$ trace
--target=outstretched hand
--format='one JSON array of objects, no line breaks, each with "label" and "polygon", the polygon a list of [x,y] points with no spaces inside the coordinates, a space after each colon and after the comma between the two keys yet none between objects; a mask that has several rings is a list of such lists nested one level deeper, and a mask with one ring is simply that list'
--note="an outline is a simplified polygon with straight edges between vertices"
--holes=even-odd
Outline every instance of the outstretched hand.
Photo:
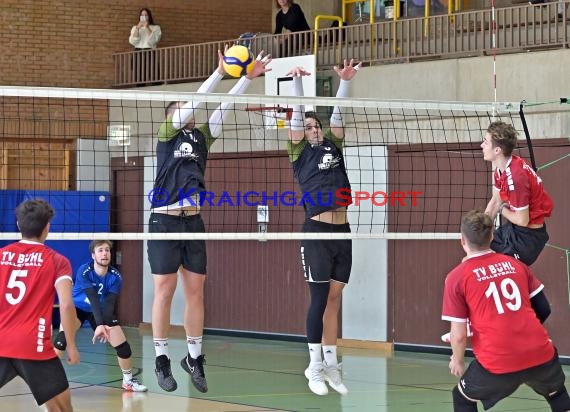
[{"label": "outstretched hand", "polygon": [[94,344],[98,341],[102,343],[106,343],[106,342],[110,341],[110,335],[111,327],[104,325],[100,325],[95,329],[92,341],[93,345]]},{"label": "outstretched hand", "polygon": [[298,77],[305,76],[309,76],[312,74],[311,73],[307,71],[302,67],[294,67],[285,75],[287,76]]},{"label": "outstretched hand", "polygon": [[343,67],[341,68],[338,66],[334,66],[334,69],[337,74],[342,80],[346,80],[348,81],[352,79],[357,73],[357,71],[362,67],[362,62],[358,62],[358,61],[354,59],[350,59],[350,63],[346,60],[348,59],[344,59]]},{"label": "outstretched hand", "polygon": [[223,66],[224,56],[230,45],[226,44],[224,46],[224,50],[223,54],[222,52],[219,48],[218,51],[218,65],[217,70],[220,75],[223,76],[227,73],[226,72]]},{"label": "outstretched hand", "polygon": [[250,72],[245,76],[250,80],[272,70],[272,68],[267,67],[272,60],[272,58],[270,54],[265,55],[265,51],[262,50],[257,56],[255,60],[254,66]]}]

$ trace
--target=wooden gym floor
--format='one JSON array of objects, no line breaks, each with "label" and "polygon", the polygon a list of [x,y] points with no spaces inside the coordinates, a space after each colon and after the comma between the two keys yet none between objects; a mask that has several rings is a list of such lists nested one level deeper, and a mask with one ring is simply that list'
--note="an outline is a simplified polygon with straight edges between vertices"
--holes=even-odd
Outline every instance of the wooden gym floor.
[{"label": "wooden gym floor", "polygon": [[[103,344],[92,345],[90,329],[82,328],[77,334],[82,364],[74,366],[65,366],[72,390],[72,400],[75,412],[106,411],[170,411],[228,412],[247,411],[284,411],[415,412],[435,412],[452,411],[451,391],[457,380],[448,373],[448,356],[405,352],[397,352],[392,356],[385,356],[381,352],[368,349],[338,348],[343,363],[344,381],[350,393],[343,397],[332,391],[326,396],[318,396],[310,393],[303,372],[308,362],[308,354],[305,343],[249,339],[206,335],[204,342],[209,393],[201,394],[193,388],[186,373],[180,368],[179,361],[186,353],[185,340],[178,337],[170,340],[173,373],[178,382],[178,390],[169,394],[158,387],[154,374],[154,351],[151,338],[146,332],[141,336],[138,329],[125,328],[133,353],[134,371],[141,382],[150,388],[148,393],[128,393],[121,389],[121,376],[113,349]],[[0,390],[0,411],[18,412],[40,410],[23,381],[18,377]],[[498,404],[492,411],[550,411],[546,402],[526,387],[522,387],[510,398]],[[565,367],[566,374],[570,371],[569,367]]]}]

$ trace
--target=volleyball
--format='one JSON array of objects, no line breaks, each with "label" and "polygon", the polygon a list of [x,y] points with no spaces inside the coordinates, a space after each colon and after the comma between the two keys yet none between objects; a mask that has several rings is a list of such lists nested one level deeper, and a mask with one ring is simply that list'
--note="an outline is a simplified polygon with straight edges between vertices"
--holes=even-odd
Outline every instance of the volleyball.
[{"label": "volleyball", "polygon": [[226,73],[233,77],[237,78],[247,74],[251,71],[255,63],[255,58],[252,53],[247,47],[240,45],[235,45],[226,50],[223,60],[223,66]]}]

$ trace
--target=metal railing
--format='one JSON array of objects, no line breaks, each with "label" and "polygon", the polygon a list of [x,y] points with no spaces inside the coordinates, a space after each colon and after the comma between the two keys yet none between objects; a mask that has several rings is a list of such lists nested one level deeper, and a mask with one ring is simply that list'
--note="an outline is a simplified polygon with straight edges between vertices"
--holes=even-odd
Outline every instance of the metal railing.
[{"label": "metal railing", "polygon": [[[208,77],[217,66],[217,51],[227,44],[242,42],[255,51],[265,50],[274,57],[282,57],[316,53],[318,69],[328,69],[339,63],[341,58],[348,57],[358,59],[369,65],[420,60],[474,56],[492,54],[492,21],[491,10],[478,10],[445,15],[395,20],[385,20],[374,23],[322,29],[278,35],[268,34],[258,34],[248,39],[232,39],[220,41],[114,54],[115,74],[114,87],[126,87],[142,85],[197,81]],[[525,52],[533,49],[564,48],[570,46],[568,8],[570,0],[534,5],[523,5],[496,9],[496,53],[508,53]]]}]

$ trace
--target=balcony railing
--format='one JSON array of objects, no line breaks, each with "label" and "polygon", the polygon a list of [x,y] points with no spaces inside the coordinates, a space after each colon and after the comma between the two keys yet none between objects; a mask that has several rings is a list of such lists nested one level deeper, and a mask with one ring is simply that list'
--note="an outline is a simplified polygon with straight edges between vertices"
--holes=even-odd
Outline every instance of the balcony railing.
[{"label": "balcony railing", "polygon": [[[197,81],[208,77],[217,66],[217,51],[226,45],[241,41],[255,51],[265,50],[274,57],[291,56],[316,53],[318,69],[330,68],[346,57],[355,58],[369,65],[420,60],[462,57],[491,54],[493,49],[492,13],[490,9],[445,15],[439,15],[428,17],[381,21],[371,24],[353,25],[280,35],[258,34],[248,39],[232,39],[220,41],[114,54],[115,74],[114,87],[126,87],[142,85]],[[564,48],[570,46],[568,8],[570,0],[534,5],[525,5],[496,9],[496,53],[526,52],[533,49]]]}]

